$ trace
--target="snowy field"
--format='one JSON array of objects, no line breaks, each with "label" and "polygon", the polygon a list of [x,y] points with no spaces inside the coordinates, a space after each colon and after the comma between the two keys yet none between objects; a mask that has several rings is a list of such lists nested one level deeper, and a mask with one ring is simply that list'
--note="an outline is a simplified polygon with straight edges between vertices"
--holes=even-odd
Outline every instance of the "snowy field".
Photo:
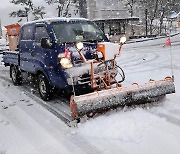
[{"label": "snowy field", "polygon": [[[98,154],[102,153],[109,154],[180,154],[180,49],[180,34],[171,38],[172,44],[171,50],[172,54],[173,73],[175,77],[176,94],[168,95],[163,101],[149,105],[143,106],[124,108],[121,110],[113,111],[90,120],[83,123],[78,124],[78,127],[69,127],[63,122],[39,104],[33,99],[27,96],[20,87],[13,86],[9,77],[9,70],[2,65],[0,65],[0,154],[66,154],[70,153],[79,154]],[[163,39],[124,45],[122,53],[118,60],[118,64],[125,70],[126,78],[124,85],[132,84],[133,82],[144,83],[151,79],[159,80],[172,75],[171,64],[170,47],[162,48],[166,40],[165,38]]]}]

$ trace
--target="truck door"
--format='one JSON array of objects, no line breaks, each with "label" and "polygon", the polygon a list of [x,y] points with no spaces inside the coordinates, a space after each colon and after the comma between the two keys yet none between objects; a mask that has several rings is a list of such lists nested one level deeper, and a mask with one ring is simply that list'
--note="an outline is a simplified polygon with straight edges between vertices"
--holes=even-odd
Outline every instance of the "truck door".
[{"label": "truck door", "polygon": [[19,43],[20,60],[20,68],[25,71],[30,72],[32,72],[32,74],[34,69],[33,66],[34,68],[33,59],[33,55],[34,49],[33,45],[34,39],[34,26],[33,24],[31,25],[27,25],[22,28],[22,32]]},{"label": "truck door", "polygon": [[34,58],[34,62],[35,68],[34,66],[35,71],[40,70],[42,70],[47,71],[50,65],[51,61],[53,61],[51,53],[52,54],[53,52],[52,51],[54,50],[50,49],[46,49],[41,47],[41,39],[44,38],[50,38],[49,36],[49,32],[48,34],[46,26],[45,24],[36,24],[35,29],[35,40],[33,45],[34,45],[35,54]]}]

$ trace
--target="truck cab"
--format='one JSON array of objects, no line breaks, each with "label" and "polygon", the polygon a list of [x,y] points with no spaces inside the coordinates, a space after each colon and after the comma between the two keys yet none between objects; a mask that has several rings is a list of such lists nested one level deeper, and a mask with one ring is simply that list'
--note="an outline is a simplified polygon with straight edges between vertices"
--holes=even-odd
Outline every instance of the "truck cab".
[{"label": "truck cab", "polygon": [[[96,24],[86,19],[78,18],[80,19],[58,18],[52,19],[47,19],[35,21],[27,23],[22,26],[19,34],[19,38],[18,47],[16,51],[11,52],[4,52],[3,60],[6,66],[10,66],[10,73],[14,84],[21,84],[22,79],[21,72],[26,72],[36,77],[37,77],[39,90],[41,96],[44,100],[48,100],[50,98],[50,94],[53,86],[59,89],[68,89],[73,87],[71,86],[77,87],[91,84],[90,83],[90,70],[88,62],[97,59],[101,59],[102,55],[99,53],[97,53],[97,42],[107,42],[108,40],[104,33],[98,28]],[[77,49],[81,46],[83,46],[83,49]],[[86,61],[85,63],[84,58]]]}]

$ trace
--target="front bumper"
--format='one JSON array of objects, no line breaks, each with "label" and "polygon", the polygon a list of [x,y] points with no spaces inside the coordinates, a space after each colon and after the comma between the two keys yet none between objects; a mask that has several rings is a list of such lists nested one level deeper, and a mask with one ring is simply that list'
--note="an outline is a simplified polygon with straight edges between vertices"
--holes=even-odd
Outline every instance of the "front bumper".
[{"label": "front bumper", "polygon": [[[90,77],[91,79],[91,63],[86,63],[88,64],[83,64],[80,66],[76,66],[69,69],[66,69],[65,71],[68,85],[79,85],[90,84],[91,80]],[[94,72],[97,73],[104,71],[105,68],[104,65],[98,66],[99,63],[94,63],[93,66],[94,68]]]}]

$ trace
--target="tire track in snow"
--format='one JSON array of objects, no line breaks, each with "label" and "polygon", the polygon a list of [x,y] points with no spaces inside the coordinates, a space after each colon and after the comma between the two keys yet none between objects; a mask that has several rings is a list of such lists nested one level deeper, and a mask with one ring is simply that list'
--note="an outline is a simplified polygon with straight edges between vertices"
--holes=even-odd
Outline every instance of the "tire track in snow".
[{"label": "tire track in snow", "polygon": [[[30,93],[28,89],[22,85],[22,86],[17,87],[19,86],[16,87],[16,88],[21,91],[24,91],[24,95],[25,94],[30,98],[42,106],[47,110],[53,114],[58,118],[66,123],[70,121],[66,121],[68,120],[60,114],[54,109],[45,102],[35,95],[31,93]],[[79,135],[78,136],[74,136],[70,137],[71,140],[73,144],[75,144],[77,146],[86,153],[89,154],[97,154],[97,153],[99,154],[104,153],[98,149],[97,148],[92,146],[88,140],[84,139],[84,137]],[[1,82],[4,82],[10,84],[12,87],[13,85],[10,79],[0,75],[0,79],[2,79]],[[56,101],[58,100],[53,100]]]},{"label": "tire track in snow", "polygon": [[[168,48],[163,48],[164,42],[160,44],[154,44],[156,45],[152,44],[148,45],[149,44],[143,45],[143,43],[136,46],[137,47],[132,47],[129,45],[125,46],[123,50],[125,50],[124,53],[130,52],[132,53],[136,52],[134,53],[138,53],[138,56],[142,56],[139,54],[146,54],[147,52],[149,53],[153,53],[160,54],[158,53],[162,54],[162,49],[164,50],[168,50]],[[175,42],[176,43],[179,43],[176,45],[179,45],[180,44],[179,41],[171,41],[172,45],[172,50],[174,46],[176,46]],[[164,52],[163,53],[164,55]]]},{"label": "tire track in snow", "polygon": [[[30,98],[34,100],[36,102],[42,106],[50,112],[52,113],[61,120],[66,123],[71,122],[65,117],[61,115],[63,114],[57,113],[61,111],[59,111],[48,104],[49,103],[42,100],[36,95],[31,93],[30,91],[31,90],[27,88],[27,87],[23,85],[21,86],[17,86],[17,89],[24,92],[24,94],[25,94]],[[1,76],[0,75],[0,79],[3,79],[6,83],[7,81],[10,85],[14,86],[13,85],[10,79],[5,78],[7,77]],[[56,101],[58,100],[53,100]]]},{"label": "tire track in snow", "polygon": [[[165,60],[163,59],[162,58],[160,62],[159,61],[160,56],[161,58],[161,53],[158,53],[157,50],[153,52],[154,51],[149,51],[149,49],[146,49],[146,51],[142,50],[140,46],[139,50],[135,51],[132,52],[132,51],[128,49],[127,54],[126,52],[123,56],[122,54],[121,60],[119,57],[118,62],[118,64],[123,65],[125,65],[126,68],[133,67],[133,69],[136,65],[136,68],[139,64],[140,66],[138,67],[144,67],[144,64],[148,64],[146,65],[150,66],[152,62],[157,61],[158,61],[158,63],[164,62],[163,61]],[[130,54],[134,54],[133,55],[129,57]]]},{"label": "tire track in snow", "polygon": [[121,64],[119,65],[125,68],[132,69],[134,70],[134,68],[139,69],[144,68],[147,64],[149,68],[149,66],[153,66],[155,65],[150,65],[151,62],[157,60],[159,59],[157,58],[161,57],[157,54],[153,53],[145,53],[147,54],[142,54],[140,58],[139,54],[138,56],[134,56],[134,57],[133,59],[129,59],[130,62],[126,61],[124,63],[120,62],[117,64]]},{"label": "tire track in snow", "polygon": [[161,118],[165,118],[167,122],[168,122],[180,127],[180,119],[178,119],[174,117],[167,114],[161,113],[157,113],[150,111],[149,112]]},{"label": "tire track in snow", "polygon": [[[169,70],[171,69],[171,65],[169,49],[167,47],[164,52],[162,48],[154,49],[156,48],[154,48],[144,50],[143,48],[139,47],[137,51],[135,53],[133,50],[133,52],[130,50],[132,49],[127,47],[127,53],[121,57],[122,59],[119,58],[118,60],[118,64],[125,70],[127,70],[128,74],[138,73],[156,70],[160,70],[164,69],[164,70],[168,69]],[[175,63],[176,59],[175,58],[177,57],[173,57],[173,69],[178,71],[179,67],[177,67],[177,63]],[[175,46],[175,50],[172,47],[172,51],[177,51]],[[134,54],[134,56],[128,56],[132,54]]]},{"label": "tire track in snow", "polygon": [[158,113],[158,116],[161,117],[165,118],[167,121],[171,123],[179,126],[180,128],[180,119],[178,119],[169,115],[162,113]]}]

